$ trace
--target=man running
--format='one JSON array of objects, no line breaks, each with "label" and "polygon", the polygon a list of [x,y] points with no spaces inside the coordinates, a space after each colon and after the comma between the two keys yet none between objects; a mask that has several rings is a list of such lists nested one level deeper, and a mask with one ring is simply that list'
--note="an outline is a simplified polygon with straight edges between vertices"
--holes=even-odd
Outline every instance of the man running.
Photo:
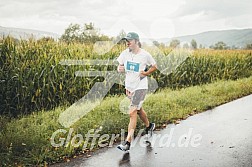
[{"label": "man running", "polygon": [[[137,122],[137,114],[144,123],[146,127],[146,132],[151,134],[155,128],[155,123],[150,123],[147,117],[147,115],[142,106],[145,96],[148,90],[148,81],[146,76],[150,75],[153,71],[157,70],[157,66],[155,61],[152,56],[148,52],[141,48],[141,44],[139,40],[139,35],[134,32],[129,32],[125,38],[122,38],[127,41],[128,48],[121,53],[117,59],[118,63],[119,61],[118,72],[123,73],[124,71],[126,75],[125,82],[126,95],[127,95],[131,101],[129,112],[130,120],[128,127],[128,134],[126,140],[121,144],[116,147],[123,151],[130,151],[130,144],[132,140],[136,126]],[[148,69],[148,65],[150,68]]]}]

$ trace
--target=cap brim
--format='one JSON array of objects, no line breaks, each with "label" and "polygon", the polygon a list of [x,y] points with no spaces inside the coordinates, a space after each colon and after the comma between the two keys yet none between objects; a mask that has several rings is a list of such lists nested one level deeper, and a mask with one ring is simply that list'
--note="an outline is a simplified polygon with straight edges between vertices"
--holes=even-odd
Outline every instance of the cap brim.
[{"label": "cap brim", "polygon": [[122,38],[122,40],[132,40],[134,38],[129,38],[126,37]]}]

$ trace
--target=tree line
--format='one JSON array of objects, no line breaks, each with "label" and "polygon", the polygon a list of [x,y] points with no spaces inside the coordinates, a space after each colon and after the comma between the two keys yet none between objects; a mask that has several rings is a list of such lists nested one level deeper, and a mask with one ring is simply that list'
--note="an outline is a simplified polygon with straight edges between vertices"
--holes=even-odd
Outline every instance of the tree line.
[{"label": "tree line", "polygon": [[[167,45],[164,43],[156,41],[153,41],[153,45],[159,47],[163,47],[168,46],[172,48],[179,47],[185,48],[189,48],[189,47],[193,49],[203,49],[206,47],[202,45],[203,44],[198,45],[195,39],[192,39],[190,43],[183,43],[181,44],[180,40],[176,39],[172,39],[168,45]],[[214,44],[209,46],[210,49],[219,50],[236,49],[241,49],[252,50],[252,43],[247,44],[242,48],[238,47],[234,45],[232,46],[228,46],[225,42],[221,41],[218,41],[218,42]]]},{"label": "tree line", "polygon": [[[62,35],[59,40],[66,43],[70,44],[71,43],[85,43],[83,44],[90,43],[94,43],[97,41],[112,41],[110,40],[119,41],[123,38],[126,34],[124,30],[120,30],[122,31],[115,37],[110,37],[101,33],[100,34],[100,29],[95,27],[94,23],[89,22],[91,23],[86,23],[82,26],[78,24],[71,24],[67,27]],[[197,40],[193,39],[192,39],[190,43],[181,43],[181,41],[177,39],[172,39],[168,45],[164,43],[156,41],[151,42],[153,45],[159,47],[163,47],[168,46],[172,48],[179,47],[185,48],[200,49],[204,48],[206,47],[201,44],[198,45]],[[232,46],[228,46],[225,42],[221,41],[218,41],[218,42],[208,47],[211,49],[219,50],[236,49],[241,49],[241,48],[238,47],[234,45]],[[247,43],[242,49],[249,49],[250,51],[252,48],[252,43]]]}]

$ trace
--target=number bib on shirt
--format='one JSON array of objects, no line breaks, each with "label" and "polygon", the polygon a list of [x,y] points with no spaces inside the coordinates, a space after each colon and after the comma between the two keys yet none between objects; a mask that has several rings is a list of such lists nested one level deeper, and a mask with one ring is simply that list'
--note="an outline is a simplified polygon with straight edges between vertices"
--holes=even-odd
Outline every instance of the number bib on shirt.
[{"label": "number bib on shirt", "polygon": [[139,72],[140,63],[138,63],[127,61],[126,68],[127,71],[135,72]]}]

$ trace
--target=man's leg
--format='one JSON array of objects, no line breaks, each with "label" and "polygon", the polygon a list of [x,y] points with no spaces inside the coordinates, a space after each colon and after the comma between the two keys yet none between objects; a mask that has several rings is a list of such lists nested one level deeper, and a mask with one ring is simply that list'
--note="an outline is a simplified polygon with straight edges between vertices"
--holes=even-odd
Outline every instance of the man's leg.
[{"label": "man's leg", "polygon": [[130,109],[129,113],[130,119],[128,127],[128,134],[126,139],[125,142],[117,146],[117,148],[123,151],[129,151],[130,149],[130,144],[133,138],[134,132],[136,127],[137,119],[137,108],[133,106],[131,106]]},{"label": "man's leg", "polygon": [[[128,127],[128,134],[125,142],[117,146],[117,148],[124,151],[128,151],[130,148],[130,144],[134,136],[134,132],[136,127],[137,121],[137,112],[141,107],[143,101],[146,94],[146,90],[136,90],[136,91],[132,93],[128,92],[128,96],[133,96],[129,99],[131,99],[130,110],[129,112],[130,120]],[[144,117],[144,111],[142,115],[143,119]],[[147,118],[146,113],[145,114],[145,118]],[[127,94],[127,91],[126,92]]]},{"label": "man's leg", "polygon": [[149,121],[147,117],[147,115],[143,108],[142,106],[138,112],[138,114],[140,118],[144,123],[146,127],[149,127]]},{"label": "man's leg", "polygon": [[141,107],[139,111],[138,110],[138,114],[140,118],[144,123],[146,127],[145,132],[146,130],[146,134],[150,134],[151,137],[155,128],[155,123],[150,123],[147,116],[146,112],[144,111],[142,107]]},{"label": "man's leg", "polygon": [[128,127],[128,134],[126,140],[126,141],[131,142],[132,138],[133,137],[137,122],[137,108],[135,106],[131,106],[133,107],[130,107],[129,115],[130,117],[130,121]]}]

